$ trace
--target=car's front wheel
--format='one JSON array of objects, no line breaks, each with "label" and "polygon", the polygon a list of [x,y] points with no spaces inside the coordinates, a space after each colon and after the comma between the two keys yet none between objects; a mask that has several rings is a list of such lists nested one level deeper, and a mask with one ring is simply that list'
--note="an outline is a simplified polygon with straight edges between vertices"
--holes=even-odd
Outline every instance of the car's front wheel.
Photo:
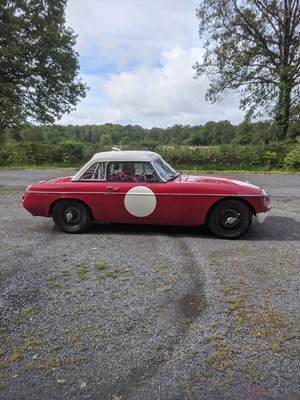
[{"label": "car's front wheel", "polygon": [[252,222],[252,213],[250,209],[246,204],[239,200],[233,199],[227,199],[229,200],[224,200],[216,204],[211,211],[208,218],[208,226],[212,233],[219,237],[227,239],[236,239],[240,237],[246,233],[250,229]]},{"label": "car's front wheel", "polygon": [[92,222],[92,218],[90,210],[86,206],[86,205],[79,201],[70,199],[66,199],[58,202],[54,205],[52,214],[54,222],[60,229],[68,233],[79,233],[84,231],[89,228]]}]

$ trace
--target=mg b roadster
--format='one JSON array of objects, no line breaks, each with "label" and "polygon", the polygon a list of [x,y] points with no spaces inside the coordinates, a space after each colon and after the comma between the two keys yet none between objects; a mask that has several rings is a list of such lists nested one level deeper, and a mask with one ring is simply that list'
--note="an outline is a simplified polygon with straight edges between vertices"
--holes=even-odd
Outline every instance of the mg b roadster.
[{"label": "mg b roadster", "polygon": [[58,228],[67,233],[79,233],[87,230],[93,222],[104,223],[145,224],[179,226],[200,226],[206,223],[213,234],[221,238],[234,239],[241,237],[249,230],[254,216],[262,223],[271,207],[269,196],[265,190],[241,179],[227,177],[207,176],[177,173],[158,153],[146,151],[109,151],[95,154],[92,158],[76,175],[32,184],[27,188],[23,197],[23,206],[34,216],[52,217]]}]

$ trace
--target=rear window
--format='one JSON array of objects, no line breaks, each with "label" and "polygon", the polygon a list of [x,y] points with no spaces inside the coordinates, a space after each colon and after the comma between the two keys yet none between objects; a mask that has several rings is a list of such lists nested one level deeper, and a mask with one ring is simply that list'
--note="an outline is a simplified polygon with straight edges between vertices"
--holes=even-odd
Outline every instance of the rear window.
[{"label": "rear window", "polygon": [[99,162],[92,164],[82,175],[79,180],[81,181],[98,180],[105,180],[105,169],[106,163],[102,162]]}]

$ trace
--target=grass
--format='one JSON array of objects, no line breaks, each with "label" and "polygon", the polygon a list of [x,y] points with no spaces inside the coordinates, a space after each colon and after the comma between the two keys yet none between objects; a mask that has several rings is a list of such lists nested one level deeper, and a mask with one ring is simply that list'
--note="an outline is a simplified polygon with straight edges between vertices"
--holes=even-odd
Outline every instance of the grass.
[{"label": "grass", "polygon": [[[115,268],[109,265],[103,266],[101,264],[101,268],[97,267],[99,268],[96,267],[97,270],[106,271],[99,274],[96,274],[96,278],[100,280],[104,280],[108,278],[115,278],[119,275],[123,275],[128,273],[130,269],[126,268],[122,269]],[[107,270],[105,269],[110,268]]]},{"label": "grass", "polygon": [[33,306],[32,308],[31,306],[23,310],[22,310],[21,314],[23,318],[24,316],[24,318],[28,316],[29,314],[33,312]]},{"label": "grass", "polygon": [[45,278],[45,283],[50,286],[54,288],[55,287],[59,287],[60,285],[60,284],[57,280],[58,277],[60,277],[56,274],[51,276],[49,275],[48,274]]},{"label": "grass", "polygon": [[1,187],[0,193],[0,197],[1,196],[5,197],[3,196],[19,195],[21,190],[22,194],[23,192],[23,188],[22,190],[14,188],[8,187]]},{"label": "grass", "polygon": [[81,332],[77,331],[73,333],[71,337],[71,342],[74,344],[79,344],[81,338],[83,334]]},{"label": "grass", "polygon": [[276,169],[269,170],[263,169],[255,169],[251,170],[247,169],[241,169],[237,167],[236,169],[226,169],[228,168],[221,169],[207,168],[209,169],[177,168],[175,168],[183,174],[212,174],[217,175],[224,174],[228,175],[232,174],[251,175],[288,175],[299,175],[300,173],[299,171],[296,171]]},{"label": "grass", "polygon": [[104,270],[110,267],[111,265],[104,262],[100,262],[102,263],[96,263],[95,265],[95,269],[99,271],[100,271]]},{"label": "grass", "polygon": [[39,348],[45,344],[45,341],[39,337],[29,337],[25,335],[23,339],[23,343],[20,345],[13,348],[12,353],[10,357],[10,360],[14,362],[18,361],[24,354],[27,350],[32,349],[30,350]]},{"label": "grass", "polygon": [[[7,339],[10,335],[7,329],[2,329],[4,344],[1,348],[1,357],[0,372],[5,374],[7,385],[9,381],[6,375],[10,368],[14,368],[16,375],[21,373],[28,374],[34,371],[48,374],[54,374],[56,370],[62,368],[62,359],[65,365],[76,365],[84,358],[79,355],[73,358],[74,349],[80,353],[82,344],[87,340],[97,342],[100,336],[110,337],[113,330],[110,325],[114,319],[117,323],[120,317],[119,309],[111,311],[104,322],[97,322],[94,327],[93,322],[78,323],[71,326],[63,326],[63,320],[64,316],[61,312],[61,304],[64,300],[61,296],[72,295],[67,298],[73,304],[74,316],[75,320],[80,321],[84,320],[87,312],[94,313],[97,318],[100,309],[105,311],[105,307],[101,307],[97,304],[99,292],[97,294],[97,283],[95,278],[100,274],[104,274],[104,279],[111,280],[117,278],[117,282],[121,282],[124,276],[130,272],[129,268],[115,266],[101,260],[79,261],[72,265],[68,262],[66,254],[49,258],[48,262],[52,265],[52,270],[48,270],[50,275],[44,276],[44,284],[48,285],[47,296],[52,303],[58,306],[57,320],[61,322],[59,326],[60,332],[55,333],[56,324],[47,327],[55,336],[54,338],[46,334],[46,341],[40,336],[27,334],[20,338],[20,334],[14,333],[10,336],[14,339],[22,339],[15,344]],[[31,306],[20,310],[20,318],[16,323],[22,324],[22,330],[33,331],[39,323],[38,312]],[[86,284],[80,284],[88,280],[92,288],[95,301],[90,307],[85,305],[81,300],[76,303],[72,296],[76,291],[76,298],[80,292],[82,296],[89,295],[90,291]],[[121,291],[113,286],[105,288],[105,292],[101,291],[104,296],[115,299],[122,295]],[[31,315],[37,316],[31,325],[29,319]],[[47,311],[39,308],[39,312],[43,314]]]},{"label": "grass", "polygon": [[22,164],[15,163],[15,164],[0,165],[0,171],[1,169],[10,170],[64,170],[68,171],[79,170],[82,166],[81,164],[68,166],[61,164],[43,164],[39,165],[35,164],[26,164],[22,163]]},{"label": "grass", "polygon": [[78,266],[76,272],[80,282],[81,281],[87,280],[87,274],[89,271],[88,267],[84,264],[82,264]]},{"label": "grass", "polygon": [[[205,343],[210,349],[205,360],[205,372],[214,377],[214,381],[221,383],[219,387],[234,384],[234,377],[242,373],[248,379],[250,384],[256,385],[262,381],[272,381],[272,370],[259,369],[258,365],[263,365],[273,357],[295,357],[294,345],[287,342],[286,338],[289,333],[294,331],[294,322],[281,310],[276,309],[268,292],[263,290],[262,286],[257,286],[257,271],[245,263],[245,254],[243,254],[243,262],[239,265],[243,267],[232,274],[227,269],[228,261],[230,265],[230,256],[219,256],[217,251],[213,251],[209,265],[211,283],[218,294],[219,318],[211,322],[204,339]],[[265,279],[270,280],[270,284],[274,285],[273,296],[278,295],[278,286],[282,287],[284,280],[282,273],[278,266],[278,258],[266,265],[263,271]],[[195,379],[205,382],[206,376],[200,371],[195,371]],[[249,365],[249,360],[255,360],[256,367]],[[261,302],[257,301],[259,293]],[[253,261],[249,255],[249,262]],[[238,256],[237,249],[235,253]]]}]

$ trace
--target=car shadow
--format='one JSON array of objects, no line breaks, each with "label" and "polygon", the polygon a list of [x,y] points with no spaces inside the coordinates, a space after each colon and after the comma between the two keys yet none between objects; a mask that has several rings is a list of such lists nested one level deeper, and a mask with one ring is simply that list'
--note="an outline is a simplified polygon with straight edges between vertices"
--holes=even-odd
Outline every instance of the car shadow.
[{"label": "car shadow", "polygon": [[254,223],[249,231],[244,237],[249,240],[266,241],[300,241],[300,222],[292,218],[288,217],[272,216],[268,216],[266,220],[263,224],[259,224],[257,220],[254,219]]},{"label": "car shadow", "polygon": [[[150,236],[162,235],[176,237],[187,237],[203,239],[226,240],[215,237],[210,231],[206,225],[198,227],[182,227],[176,226],[154,225],[115,224],[93,224],[92,227],[84,234],[114,234]],[[265,222],[261,225],[254,217],[252,226],[248,232],[238,240],[263,241],[300,241],[300,223],[293,218],[274,216],[268,216]]]},{"label": "car shadow", "polygon": [[131,235],[154,236],[160,235],[171,236],[182,236],[199,237],[199,234],[203,233],[203,236],[211,235],[210,231],[206,226],[196,227],[184,227],[176,226],[160,225],[156,225],[122,224],[93,224],[91,228],[85,233],[103,233]]}]

